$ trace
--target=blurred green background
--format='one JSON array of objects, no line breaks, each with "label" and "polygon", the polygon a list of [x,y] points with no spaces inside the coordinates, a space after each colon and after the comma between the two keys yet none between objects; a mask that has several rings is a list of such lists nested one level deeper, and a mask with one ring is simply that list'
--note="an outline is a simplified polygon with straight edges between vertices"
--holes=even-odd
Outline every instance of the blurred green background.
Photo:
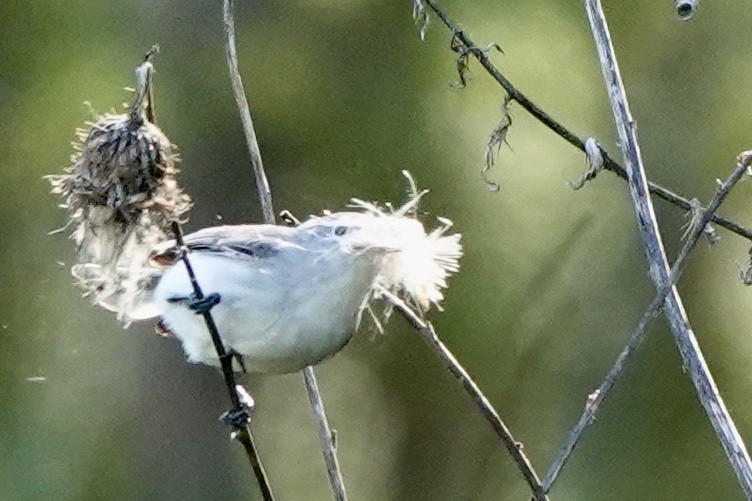
[{"label": "blurred green background", "polygon": [[[449,34],[435,16],[424,43],[412,21],[410,0],[293,0],[237,2],[239,56],[277,209],[304,215],[343,207],[350,197],[399,202],[404,199],[403,168],[431,191],[422,208],[453,220],[467,250],[460,273],[452,279],[444,311],[430,314],[441,336],[486,392],[542,474],[654,294],[625,184],[607,172],[577,193],[566,185],[586,168],[584,156],[512,105],[514,124],[492,176],[502,189],[490,194],[479,176],[486,139],[500,119],[501,89],[474,63],[468,88],[458,91]],[[74,247],[63,235],[46,235],[66,220],[42,175],[58,172],[68,163],[74,129],[89,117],[84,100],[101,112],[119,109],[143,53],[158,42],[156,100],[159,123],[181,150],[184,186],[197,202],[188,230],[216,224],[261,220],[246,150],[228,79],[218,1],[4,0],[0,17],[0,447],[0,499],[237,499],[257,496],[245,458],[216,418],[228,405],[218,371],[186,363],[177,341],[154,336],[151,324],[122,329],[111,316],[80,297],[68,273]],[[330,419],[337,432],[345,482],[353,500],[526,500],[527,490],[513,462],[463,391],[401,319],[393,318],[384,337],[364,329],[343,352],[317,370]],[[751,148],[752,9],[747,1],[705,2],[693,22],[678,23],[670,0],[611,1],[606,6],[650,177],[685,194],[709,200],[716,180],[731,172],[737,152]],[[696,398],[664,320],[659,318],[553,489],[554,500],[739,499],[743,496]],[[494,62],[524,92],[583,137],[593,135],[618,158],[613,125],[582,3],[562,0],[454,1],[442,4],[479,45],[497,41],[506,53],[493,55]],[[752,441],[752,292],[739,283],[749,243],[720,229],[720,244],[699,246],[679,285],[694,328],[741,434]],[[258,405],[252,426],[279,499],[330,500],[330,492],[301,375],[247,378]],[[668,251],[675,255],[685,220],[678,209],[656,202]],[[721,212],[748,225],[749,183],[741,183]]]}]

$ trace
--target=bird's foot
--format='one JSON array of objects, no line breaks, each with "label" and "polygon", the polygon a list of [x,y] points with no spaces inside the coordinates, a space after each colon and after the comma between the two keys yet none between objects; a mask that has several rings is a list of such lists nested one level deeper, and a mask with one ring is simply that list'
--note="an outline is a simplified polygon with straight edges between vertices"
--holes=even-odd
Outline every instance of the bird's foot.
[{"label": "bird's foot", "polygon": [[239,402],[237,407],[228,411],[227,411],[220,416],[220,420],[227,425],[237,429],[247,426],[250,422],[250,414],[255,407],[255,402],[254,400],[242,385],[236,385],[236,390]]},{"label": "bird's foot", "polygon": [[221,295],[217,293],[212,293],[200,298],[193,295],[189,298],[186,304],[188,308],[198,314],[202,314],[210,312],[212,308],[213,308],[221,302]]},{"label": "bird's foot", "polygon": [[234,428],[243,428],[250,423],[250,414],[249,409],[242,407],[226,411],[218,418],[225,424]]}]

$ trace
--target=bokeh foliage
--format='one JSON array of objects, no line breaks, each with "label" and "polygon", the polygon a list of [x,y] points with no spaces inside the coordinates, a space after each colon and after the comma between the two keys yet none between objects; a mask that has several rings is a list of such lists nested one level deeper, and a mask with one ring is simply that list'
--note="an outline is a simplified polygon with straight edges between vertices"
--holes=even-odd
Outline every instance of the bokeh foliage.
[{"label": "bokeh foliage", "polygon": [[[480,176],[485,140],[498,122],[502,93],[478,66],[471,64],[471,80],[464,91],[449,86],[457,79],[447,31],[436,20],[422,43],[410,17],[410,1],[294,0],[283,2],[237,2],[238,41],[241,65],[277,207],[300,215],[344,207],[350,197],[400,202],[405,187],[399,171],[407,168],[430,193],[423,209],[453,219],[467,249],[461,272],[452,280],[444,312],[430,315],[440,335],[486,391],[539,470],[544,471],[593,388],[599,383],[653,294],[625,185],[607,172],[576,194],[566,185],[585,168],[584,157],[514,106],[509,142],[491,176],[502,184],[500,193],[488,193]],[[74,129],[87,119],[87,100],[96,111],[119,109],[143,52],[158,42],[156,102],[159,122],[181,151],[184,185],[197,202],[189,230],[223,222],[260,221],[242,134],[230,90],[222,42],[219,2],[4,0],[0,20],[0,312],[0,499],[229,499],[254,495],[254,482],[242,456],[215,419],[227,405],[218,372],[186,363],[177,343],[151,334],[151,325],[134,325],[124,332],[109,315],[80,298],[68,274],[73,246],[62,236],[46,235],[65,221],[41,176],[59,171],[67,163]],[[383,337],[364,329],[341,354],[319,367],[320,385],[337,435],[346,484],[353,499],[523,499],[527,490],[509,457],[465,395],[411,331],[396,317]],[[692,23],[676,22],[669,1],[605,1],[650,178],[707,201],[739,151],[751,148],[750,27],[752,12],[745,1],[706,2]],[[662,318],[658,320],[552,492],[556,499],[736,499],[742,495],[701,409]],[[478,43],[498,42],[506,53],[493,59],[520,89],[582,136],[594,135],[616,156],[611,118],[582,4],[558,0],[454,2],[443,4]],[[700,341],[742,435],[752,439],[752,355],[750,293],[737,278],[749,244],[719,229],[723,239],[715,248],[699,247],[679,285]],[[300,375],[248,379],[259,406],[253,424],[271,479],[281,499],[329,499],[329,489]],[[657,202],[669,252],[676,252],[684,220],[678,210]],[[747,225],[749,185],[741,184],[722,212]]]}]

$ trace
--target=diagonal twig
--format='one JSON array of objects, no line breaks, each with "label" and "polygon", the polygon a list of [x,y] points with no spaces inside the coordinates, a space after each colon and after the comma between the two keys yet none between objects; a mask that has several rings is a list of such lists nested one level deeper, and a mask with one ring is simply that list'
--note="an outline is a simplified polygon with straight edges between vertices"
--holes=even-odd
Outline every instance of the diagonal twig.
[{"label": "diagonal twig", "polygon": [[[270,187],[265,173],[252,119],[241,76],[239,71],[235,38],[235,27],[233,7],[233,0],[223,0],[223,21],[225,36],[225,45],[232,86],[237,107],[239,111],[255,177],[256,186],[265,222],[269,224],[275,224],[275,218]],[[335,498],[339,501],[343,501],[347,498],[336,449],[332,439],[332,434],[324,408],[323,401],[316,380],[316,376],[313,368],[309,366],[303,370],[307,393],[313,410],[328,474]]]},{"label": "diagonal twig", "polygon": [[[233,370],[233,354],[226,350],[219,334],[218,329],[209,309],[201,312],[220,361],[222,371],[232,405],[232,412],[242,412],[244,409],[237,391],[237,387]],[[253,436],[247,423],[241,426],[233,422],[233,432],[232,437],[240,442],[243,446],[254,471],[264,501],[273,501],[274,499],[269,481],[257,450]],[[188,250],[183,241],[182,230],[178,222],[173,222],[172,227],[180,254],[180,258],[184,264],[194,292],[195,298],[199,300],[206,298],[197,280],[192,266],[188,257]]]},{"label": "diagonal twig", "polygon": [[421,336],[426,344],[431,348],[446,367],[461,383],[463,387],[469,394],[483,415],[493,428],[495,433],[499,436],[521,472],[532,492],[535,500],[548,500],[538,476],[531,463],[524,452],[522,443],[515,440],[510,431],[490,402],[467,372],[439,338],[430,322],[424,321],[398,297],[384,289],[379,289],[379,295],[397,309],[400,314],[406,319]]},{"label": "diagonal twig", "polygon": [[[247,410],[238,393],[238,388],[233,370],[233,354],[228,352],[225,348],[210,310],[201,311],[220,362],[224,379],[232,405],[232,413],[236,415],[246,415]],[[270,484],[258,452],[254,439],[247,421],[241,425],[239,421],[229,421],[233,428],[232,438],[238,440],[243,446],[253,470],[264,501],[273,501],[273,496]],[[144,68],[142,90],[146,103],[145,112],[150,122],[156,123],[156,119],[153,92],[151,64],[153,57],[159,52],[159,46],[155,45],[146,54],[144,64],[138,68]],[[182,229],[178,221],[173,221],[171,227],[175,237],[181,260],[184,264],[196,299],[201,300],[205,298],[188,257],[188,250],[184,243]]]},{"label": "diagonal twig", "polygon": [[692,330],[677,289],[672,285],[669,267],[649,193],[645,171],[642,162],[633,119],[630,112],[606,22],[599,0],[585,0],[587,11],[616,124],[628,177],[630,192],[638,219],[638,224],[649,263],[649,273],[658,291],[665,287],[669,289],[663,310],[669,322],[686,370],[695,386],[699,399],[707,414],[741,486],[747,498],[752,498],[752,461],[720,395]]},{"label": "diagonal twig", "polygon": [[[586,152],[584,140],[572,132],[542,109],[514,86],[491,62],[487,54],[482,50],[469,50],[469,54],[476,59],[496,82],[506,91],[509,96],[540,122],[566,141],[582,151]],[[424,0],[429,6],[452,32],[453,36],[468,48],[477,47],[469,36],[449,16],[436,0]],[[648,180],[647,185],[650,192],[668,202],[689,211],[692,207],[690,199]],[[713,213],[712,221],[720,226],[745,238],[752,241],[752,230],[722,216]],[[603,152],[604,162],[604,168],[612,172],[621,178],[627,180],[627,172],[624,167]]]},{"label": "diagonal twig", "polygon": [[720,186],[707,208],[703,209],[699,221],[691,229],[686,241],[671,269],[669,282],[661,288],[645,311],[638,325],[632,334],[629,341],[617,358],[610,371],[597,389],[589,395],[585,408],[578,422],[573,428],[549,470],[543,482],[543,490],[548,493],[587,427],[594,421],[596,414],[607,393],[619,378],[626,362],[640,344],[649,323],[660,312],[669,293],[680,277],[687,259],[701,237],[713,214],[723,202],[731,190],[746,172],[752,162],[752,155],[748,152],[739,157],[737,165],[729,177]]}]

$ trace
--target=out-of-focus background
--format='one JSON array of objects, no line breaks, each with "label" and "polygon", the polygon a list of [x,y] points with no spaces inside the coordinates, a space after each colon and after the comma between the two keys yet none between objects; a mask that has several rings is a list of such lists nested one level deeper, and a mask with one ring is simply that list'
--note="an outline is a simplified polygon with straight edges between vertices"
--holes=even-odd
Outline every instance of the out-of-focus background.
[{"label": "out-of-focus background", "polygon": [[[277,209],[288,209],[299,216],[344,207],[350,197],[397,202],[404,200],[403,168],[431,191],[422,209],[453,220],[466,249],[461,272],[452,279],[443,311],[429,315],[443,339],[486,392],[542,473],[653,296],[625,183],[606,172],[578,193],[566,185],[586,168],[584,156],[512,105],[514,124],[491,177],[501,183],[500,193],[490,193],[480,177],[485,141],[500,119],[501,91],[475,62],[466,90],[451,87],[457,78],[449,33],[434,15],[424,43],[411,17],[411,0],[239,1],[236,8],[240,60]],[[197,203],[188,230],[210,225],[261,220],[246,150],[228,79],[218,1],[4,0],[0,22],[0,499],[235,499],[256,497],[255,483],[243,455],[216,418],[228,405],[218,371],[187,364],[176,340],[156,337],[150,324],[121,329],[112,316],[81,298],[68,273],[74,247],[63,235],[47,236],[66,221],[42,175],[60,172],[68,163],[74,129],[90,117],[85,100],[98,112],[121,110],[144,52],[158,42],[156,101],[159,123],[182,154],[182,182]],[[392,319],[384,337],[364,329],[346,349],[317,369],[328,413],[337,434],[345,482],[353,500],[520,500],[528,494],[517,468],[461,388],[399,317]],[[747,1],[705,2],[693,22],[678,23],[670,0],[605,3],[651,179],[707,201],[741,150],[752,148],[752,31],[752,9]],[[553,499],[739,499],[742,494],[696,398],[664,320],[659,318],[554,488]],[[506,51],[492,59],[522,91],[582,136],[595,136],[618,159],[614,130],[582,1],[446,1],[442,4],[480,46],[495,40]],[[739,282],[750,243],[719,228],[720,244],[699,246],[679,285],[694,328],[742,436],[752,442],[752,292]],[[327,500],[330,492],[301,375],[247,378],[259,406],[252,426],[279,499]],[[685,221],[682,212],[659,201],[657,209],[669,253],[676,254]],[[721,212],[750,225],[749,183],[741,183]]]}]

